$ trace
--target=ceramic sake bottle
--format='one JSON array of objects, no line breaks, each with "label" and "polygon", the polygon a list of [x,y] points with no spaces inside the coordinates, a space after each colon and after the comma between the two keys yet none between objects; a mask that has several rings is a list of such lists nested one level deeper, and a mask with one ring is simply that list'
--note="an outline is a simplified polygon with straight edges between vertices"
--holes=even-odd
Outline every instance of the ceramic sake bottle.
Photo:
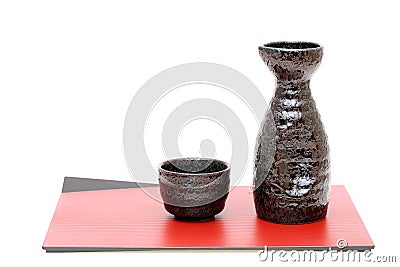
[{"label": "ceramic sake bottle", "polygon": [[330,187],[330,167],[329,150],[326,134],[310,90],[310,78],[320,64],[323,53],[323,47],[317,43],[303,42],[272,42],[259,47],[259,53],[263,61],[276,77],[276,85],[275,94],[266,113],[257,137],[255,155],[253,194],[256,211],[259,218],[272,222],[286,224],[299,224],[313,222],[325,218],[328,206]]}]

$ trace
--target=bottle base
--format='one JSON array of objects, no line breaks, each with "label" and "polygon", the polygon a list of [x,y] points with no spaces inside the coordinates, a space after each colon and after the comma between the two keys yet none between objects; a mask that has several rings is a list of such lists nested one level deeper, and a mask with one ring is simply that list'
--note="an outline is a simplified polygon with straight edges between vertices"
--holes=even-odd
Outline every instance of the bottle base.
[{"label": "bottle base", "polygon": [[255,195],[255,205],[256,211],[258,218],[269,222],[281,224],[304,224],[316,222],[322,220],[326,217],[328,208],[328,202],[324,205],[307,205],[305,204],[301,205],[293,206],[289,204],[283,206],[276,202],[268,200],[264,201],[257,201],[257,197]]}]

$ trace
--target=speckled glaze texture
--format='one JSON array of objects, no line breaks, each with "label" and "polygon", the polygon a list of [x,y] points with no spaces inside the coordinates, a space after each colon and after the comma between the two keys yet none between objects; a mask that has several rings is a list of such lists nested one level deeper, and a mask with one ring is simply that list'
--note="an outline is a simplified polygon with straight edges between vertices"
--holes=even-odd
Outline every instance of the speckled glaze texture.
[{"label": "speckled glaze texture", "polygon": [[324,49],[316,43],[300,42],[274,42],[259,47],[259,53],[262,59],[277,78],[275,94],[266,113],[259,132],[256,143],[254,173],[254,190],[253,194],[256,211],[259,218],[276,223],[289,224],[299,224],[313,222],[325,218],[328,206],[330,187],[330,167],[329,150],[326,134],[310,90],[310,78],[321,62]]},{"label": "speckled glaze texture", "polygon": [[229,192],[230,178],[230,168],[228,164],[219,160],[202,158],[182,158],[178,159],[174,159],[161,163],[158,169],[159,173],[159,179],[160,191],[164,204],[165,209],[170,213],[174,215],[176,219],[195,221],[200,221],[212,219],[216,215],[224,209],[226,200]]}]

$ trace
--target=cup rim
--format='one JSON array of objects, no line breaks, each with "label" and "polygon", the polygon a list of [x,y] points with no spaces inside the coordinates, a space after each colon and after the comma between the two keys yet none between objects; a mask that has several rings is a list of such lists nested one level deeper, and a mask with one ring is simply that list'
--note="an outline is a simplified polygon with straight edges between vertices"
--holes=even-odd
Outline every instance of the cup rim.
[{"label": "cup rim", "polygon": [[[166,160],[162,162],[158,165],[158,170],[168,174],[172,174],[184,176],[195,176],[214,175],[221,174],[225,172],[230,171],[230,164],[224,161],[215,158],[199,157],[176,157],[178,158],[173,158]],[[213,172],[205,172],[191,173],[187,173],[172,171],[167,170],[161,167],[164,165],[174,160],[185,160],[189,161],[198,160],[204,160],[215,161],[223,164],[227,167],[219,171]]]}]

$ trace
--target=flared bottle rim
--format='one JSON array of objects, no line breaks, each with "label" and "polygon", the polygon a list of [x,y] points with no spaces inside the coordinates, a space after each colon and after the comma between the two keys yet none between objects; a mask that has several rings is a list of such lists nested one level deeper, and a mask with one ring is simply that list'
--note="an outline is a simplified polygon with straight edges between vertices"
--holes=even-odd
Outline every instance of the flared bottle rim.
[{"label": "flared bottle rim", "polygon": [[304,41],[274,41],[276,42],[271,42],[264,44],[261,46],[259,46],[259,50],[264,51],[291,52],[314,51],[323,50],[323,46],[318,43],[314,42]]}]

